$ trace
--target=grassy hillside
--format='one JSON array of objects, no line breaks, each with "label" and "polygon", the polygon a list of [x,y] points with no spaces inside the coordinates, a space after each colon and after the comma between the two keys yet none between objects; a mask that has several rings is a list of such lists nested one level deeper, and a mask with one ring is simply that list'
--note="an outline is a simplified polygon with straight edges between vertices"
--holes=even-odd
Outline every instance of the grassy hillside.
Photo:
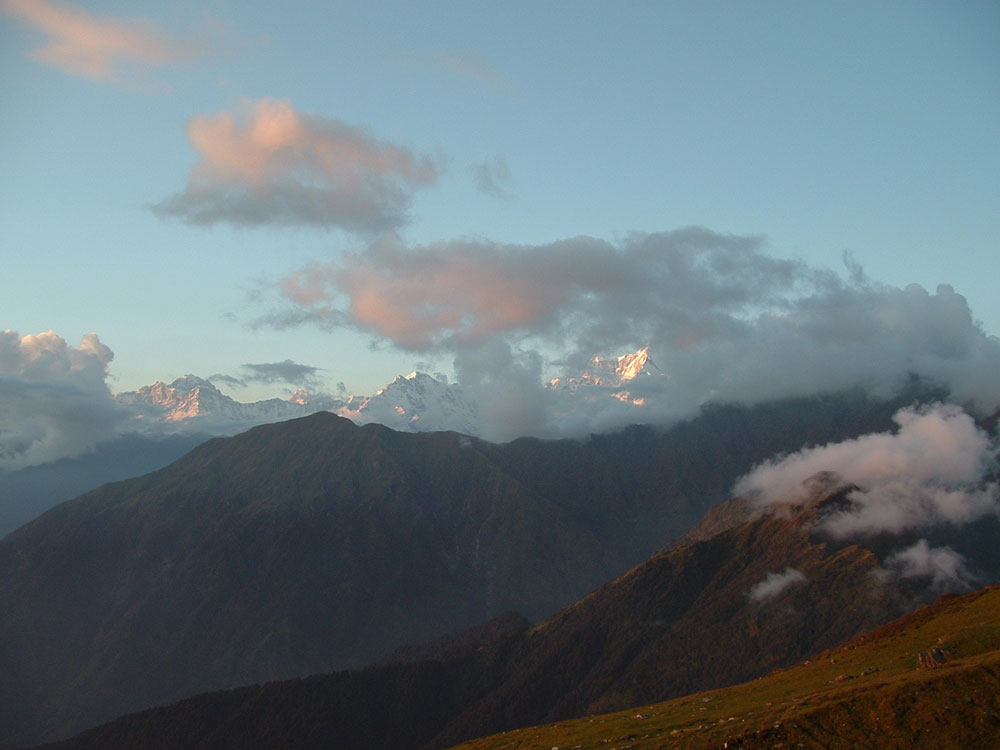
[{"label": "grassy hillside", "polygon": [[953,748],[1000,748],[1000,587],[990,587],[961,597],[945,596],[934,604],[791,668],[736,686],[618,712],[518,730],[462,743],[455,750],[517,750],[533,748],[621,748],[740,748],[747,750],[778,747]]}]

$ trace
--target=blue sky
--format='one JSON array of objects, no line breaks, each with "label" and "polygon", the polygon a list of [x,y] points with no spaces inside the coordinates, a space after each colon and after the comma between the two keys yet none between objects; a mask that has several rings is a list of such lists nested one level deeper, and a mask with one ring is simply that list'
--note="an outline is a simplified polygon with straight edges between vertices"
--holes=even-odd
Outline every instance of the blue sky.
[{"label": "blue sky", "polygon": [[[80,2],[5,0],[0,18],[0,325],[25,335],[51,329],[74,346],[90,331],[115,353],[109,385],[119,391],[188,373],[240,375],[243,363],[297,362],[321,369],[325,387],[370,394],[397,374],[418,368],[455,377],[454,360],[469,342],[446,316],[480,316],[472,334],[516,329],[499,311],[487,326],[482,307],[447,310],[420,322],[452,333],[421,339],[383,308],[350,315],[280,291],[291,273],[348,266],[387,238],[409,251],[451,243],[510,243],[542,255],[554,243],[586,235],[621,247],[634,232],[653,233],[700,225],[717,234],[759,237],[762,253],[848,276],[841,257],[847,250],[871,280],[891,287],[953,285],[991,336],[1000,332],[1000,296],[995,292],[1000,213],[1000,6],[991,2],[446,3]],[[326,202],[307,221],[289,199],[278,213],[258,202],[239,215],[229,202],[218,219],[195,221],[209,194],[192,191],[192,170],[205,159],[189,138],[191,122],[214,128],[227,116],[238,133],[265,110],[294,117],[310,158],[347,132],[364,139],[361,151],[392,163],[361,174],[360,182],[393,210],[372,213]],[[142,41],[155,55],[129,48],[114,58],[41,52],[68,17]],[[280,179],[266,188],[315,187],[332,202],[344,200],[344,172],[268,162]],[[213,163],[208,187],[227,201],[246,186]],[[272,384],[233,392],[240,400],[279,394]],[[479,302],[501,308],[509,302],[485,284]],[[558,360],[551,336],[538,351]],[[410,157],[426,167],[419,175],[402,164]],[[638,347],[634,330],[619,345]]]}]

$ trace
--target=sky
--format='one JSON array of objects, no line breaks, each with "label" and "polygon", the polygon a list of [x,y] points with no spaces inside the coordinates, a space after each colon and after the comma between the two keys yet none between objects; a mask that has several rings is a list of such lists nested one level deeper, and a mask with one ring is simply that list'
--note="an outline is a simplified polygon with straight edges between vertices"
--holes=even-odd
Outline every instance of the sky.
[{"label": "sky", "polygon": [[707,341],[739,338],[743,326],[796,314],[845,290],[912,302],[928,329],[949,315],[991,342],[1000,331],[1000,296],[995,292],[1000,210],[1000,6],[992,2],[644,2],[454,3],[78,2],[0,0],[0,327],[24,337],[51,331],[72,348],[100,351],[107,387],[117,392],[195,372],[242,401],[285,394],[306,383],[313,389],[368,394],[415,368],[476,385],[514,363],[537,380],[596,355],[618,355],[650,343],[661,368]]}]

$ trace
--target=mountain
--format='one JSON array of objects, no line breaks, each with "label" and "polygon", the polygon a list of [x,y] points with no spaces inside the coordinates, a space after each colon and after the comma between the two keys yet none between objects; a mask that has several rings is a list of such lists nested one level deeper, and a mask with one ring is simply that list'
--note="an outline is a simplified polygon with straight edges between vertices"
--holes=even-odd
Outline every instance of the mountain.
[{"label": "mountain", "polygon": [[250,403],[238,402],[222,393],[210,382],[192,375],[187,375],[169,384],[157,382],[134,391],[120,393],[115,396],[116,405],[126,415],[115,438],[100,443],[82,455],[13,471],[0,471],[0,538],[54,506],[108,482],[131,478],[162,468],[211,436],[235,434],[256,425],[304,416],[318,411],[338,408],[343,403],[331,397],[298,391],[287,400],[271,399]]},{"label": "mountain", "polygon": [[157,437],[133,434],[127,434],[97,445],[94,450],[76,458],[67,458],[47,464],[0,473],[0,538],[58,504],[108,482],[132,478],[160,468],[176,460],[211,436],[197,433]]},{"label": "mountain", "polygon": [[568,376],[552,379],[549,384],[551,388],[565,390],[571,393],[582,395],[588,391],[597,391],[605,395],[608,390],[613,391],[610,395],[619,400],[639,406],[644,406],[645,397],[641,395],[634,396],[628,388],[640,385],[647,385],[669,377],[653,362],[647,345],[633,353],[623,355],[613,359],[600,356],[593,357],[588,368],[577,376]]},{"label": "mountain", "polygon": [[1000,629],[1000,588],[992,586],[962,596],[946,595],[933,604],[820,654],[796,666],[741,685],[611,714],[525,729],[462,743],[460,750],[498,750],[509,747],[547,749],[554,747],[598,748],[623,738],[635,750],[662,748],[736,748],[758,750],[781,747],[866,747],[895,748],[922,747],[961,750],[974,747],[994,747],[1000,739]]},{"label": "mountain", "polygon": [[[287,400],[273,399],[249,403],[238,402],[221,392],[209,381],[189,374],[168,384],[160,382],[114,396],[117,403],[133,415],[127,429],[157,434],[197,431],[221,435],[231,435],[255,425],[300,417],[319,411],[332,411],[359,424],[378,423],[403,432],[454,431],[477,436],[484,432],[478,403],[473,395],[463,387],[420,372],[413,372],[405,376],[398,376],[372,396],[353,395],[345,400],[299,391]],[[641,407],[645,396],[633,396],[627,388],[667,377],[650,358],[649,347],[615,358],[595,357],[581,375],[554,379],[550,386],[582,398],[615,398]]]},{"label": "mountain", "polygon": [[[52,506],[107,482],[133,477],[162,467],[184,453],[171,448],[180,445],[191,447],[210,436],[229,436],[258,425],[300,417],[320,411],[332,411],[359,424],[380,423],[400,432],[454,431],[469,435],[493,434],[485,428],[479,402],[465,389],[423,373],[416,372],[397,378],[371,396],[351,396],[345,400],[300,389],[286,399],[270,399],[244,404],[224,394],[210,381],[188,374],[168,384],[160,381],[135,390],[116,394],[115,402],[126,416],[117,436],[82,456],[15,472],[0,472],[0,538]],[[616,359],[597,357],[580,377],[564,380],[571,385],[561,388],[573,398],[588,399],[618,398],[633,406],[642,406],[646,397],[616,386],[664,377],[649,357],[648,347]],[[641,422],[641,412],[630,416]],[[115,455],[113,464],[105,457]]]},{"label": "mountain", "polygon": [[353,396],[335,412],[359,424],[379,423],[398,431],[413,432],[444,431],[449,430],[473,436],[479,432],[479,417],[475,402],[467,397],[461,385],[447,383],[424,373],[413,372],[404,377],[399,376],[371,397]]},{"label": "mountain", "polygon": [[117,393],[115,401],[133,416],[126,430],[161,433],[182,432],[204,432],[214,434],[233,434],[258,424],[281,421],[339,407],[343,402],[324,396],[311,400],[301,391],[287,401],[275,398],[249,403],[238,402],[222,393],[210,382],[188,373],[168,385],[160,381],[134,391]]},{"label": "mountain", "polygon": [[[59,746],[62,750],[122,746],[151,748],[394,748],[442,748],[469,738],[532,724],[641,706],[614,720],[631,731],[606,729],[589,719],[591,736],[635,742],[656,710],[650,703],[741,682],[802,662],[857,635],[916,607],[930,593],[925,583],[882,578],[877,555],[861,543],[834,543],[817,532],[821,518],[844,504],[851,488],[825,481],[811,483],[812,496],[799,505],[762,512],[713,536],[663,552],[531,629],[508,628],[491,642],[414,652],[424,659],[204,695],[120,719]],[[723,716],[764,714],[768,729],[788,712],[762,705],[762,696],[791,705],[786,692],[752,687],[741,698],[742,714],[726,692],[687,703],[687,724],[660,723],[669,728],[703,722],[702,708]],[[997,596],[989,594],[991,605],[953,627],[976,625],[980,631],[952,630],[950,639],[924,638],[907,642],[962,656],[1000,647],[996,628]],[[887,672],[901,672],[896,661],[855,656],[853,644],[825,656],[809,677],[816,686],[860,677],[874,663]],[[540,732],[504,737],[490,746],[562,747],[559,726]],[[793,582],[760,595],[761,585],[778,571],[796,570]],[[891,643],[898,626],[868,639]],[[904,668],[913,669],[919,649],[910,647]],[[988,686],[997,684],[996,672],[984,675]]]},{"label": "mountain", "polygon": [[513,609],[537,621],[643,560],[694,524],[706,509],[726,498],[735,480],[764,458],[800,447],[890,428],[898,402],[875,402],[853,393],[755,406],[716,406],[666,432],[640,426],[583,441],[522,439],[500,446],[452,433],[403,434],[372,423],[361,427],[329,413],[258,427],[235,437],[209,440],[172,465],[141,478],[110,484],[56,508],[0,540],[0,732],[8,746],[57,738],[124,713],[202,691],[364,665],[406,643],[441,636]]}]

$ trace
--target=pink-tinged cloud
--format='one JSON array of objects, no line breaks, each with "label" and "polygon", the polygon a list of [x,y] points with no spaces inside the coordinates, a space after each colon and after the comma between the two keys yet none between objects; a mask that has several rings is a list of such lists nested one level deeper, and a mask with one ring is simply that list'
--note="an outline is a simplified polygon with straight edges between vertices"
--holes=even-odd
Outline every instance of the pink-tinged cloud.
[{"label": "pink-tinged cloud", "polygon": [[565,290],[551,285],[515,252],[505,256],[483,257],[471,246],[458,253],[450,253],[446,262],[416,263],[376,266],[358,259],[340,275],[339,281],[350,300],[349,314],[360,326],[412,349],[430,349],[436,336],[442,334],[461,343],[479,342],[494,334],[532,326],[554,312],[564,300]]},{"label": "pink-tinged cloud", "polygon": [[287,100],[264,99],[246,102],[241,117],[225,111],[212,115],[192,117],[187,126],[189,140],[201,157],[190,173],[186,190],[151,207],[157,214],[203,225],[225,222],[241,225],[307,225],[344,228],[350,231],[379,232],[403,225],[413,192],[437,181],[441,167],[436,159],[375,138],[365,129],[330,118],[297,112]]},{"label": "pink-tinged cloud", "polygon": [[741,313],[750,300],[775,300],[797,285],[803,270],[796,262],[768,259],[755,251],[755,239],[725,237],[695,228],[657,235],[636,235],[620,246],[589,237],[578,237],[544,246],[509,245],[482,241],[456,241],[411,248],[392,238],[383,238],[362,253],[345,254],[339,262],[312,265],[291,274],[279,284],[282,294],[295,306],[289,321],[328,319],[333,325],[349,324],[411,350],[476,346],[494,336],[541,337],[567,343],[586,340],[588,352],[600,351],[617,337],[648,341],[683,334],[696,341],[742,326],[732,315]]},{"label": "pink-tinged cloud", "polygon": [[120,78],[122,67],[128,65],[162,65],[190,59],[201,54],[196,46],[172,40],[147,22],[94,17],[75,5],[44,0],[3,0],[2,7],[6,14],[19,18],[49,36],[47,43],[30,53],[33,59],[71,74],[98,80],[116,80]]}]

